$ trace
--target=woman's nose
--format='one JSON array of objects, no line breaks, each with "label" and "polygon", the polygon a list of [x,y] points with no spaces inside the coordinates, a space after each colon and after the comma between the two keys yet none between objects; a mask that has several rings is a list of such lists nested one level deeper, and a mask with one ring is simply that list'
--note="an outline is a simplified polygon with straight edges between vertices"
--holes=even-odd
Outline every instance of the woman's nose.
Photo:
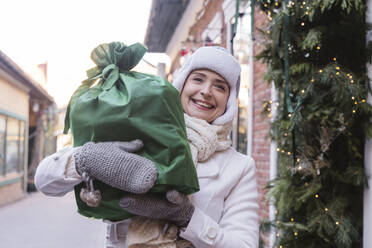
[{"label": "woman's nose", "polygon": [[202,88],[201,93],[203,95],[211,95],[211,91],[210,86],[207,86],[206,84],[206,86]]}]

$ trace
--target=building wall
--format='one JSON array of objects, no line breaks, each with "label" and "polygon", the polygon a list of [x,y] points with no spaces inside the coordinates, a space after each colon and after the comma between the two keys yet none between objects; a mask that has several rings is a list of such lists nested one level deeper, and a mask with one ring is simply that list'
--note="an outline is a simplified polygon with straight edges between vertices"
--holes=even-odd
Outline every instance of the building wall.
[{"label": "building wall", "polygon": [[[29,113],[29,97],[28,92],[8,82],[7,79],[0,77],[0,112],[2,115],[19,118],[27,121]],[[4,175],[0,175],[0,206],[16,200],[22,197],[24,193],[23,188],[23,169],[21,173],[15,172],[8,173]],[[25,152],[23,156],[28,156]]]},{"label": "building wall", "polygon": [[[270,129],[270,119],[267,117],[261,114],[263,107],[263,101],[271,100],[271,86],[263,79],[263,75],[267,69],[266,65],[256,60],[254,62],[254,79],[253,112],[253,133],[252,156],[256,163],[256,172],[259,197],[259,211],[260,219],[269,219],[269,209],[268,204],[265,203],[265,195],[267,191],[264,189],[269,178],[270,172],[270,146],[271,140],[268,138]],[[264,30],[268,22],[265,13],[256,8],[255,13],[255,31],[254,54],[256,56],[264,49],[264,39],[258,29]],[[265,236],[265,241],[268,241]]]},{"label": "building wall", "polygon": [[29,97],[28,93],[11,84],[2,78],[0,76],[0,109],[4,110],[23,117],[26,118],[28,117],[29,105]]}]

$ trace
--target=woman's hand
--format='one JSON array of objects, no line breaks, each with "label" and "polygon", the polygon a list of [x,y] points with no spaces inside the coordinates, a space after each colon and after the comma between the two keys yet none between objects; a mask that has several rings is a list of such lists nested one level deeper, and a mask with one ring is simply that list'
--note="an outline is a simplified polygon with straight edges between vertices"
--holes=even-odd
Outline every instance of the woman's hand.
[{"label": "woman's hand", "polygon": [[186,227],[188,224],[194,212],[195,208],[186,195],[182,194],[175,190],[171,190],[166,193],[166,197],[158,194],[129,194],[123,197],[120,201],[120,206],[126,211],[136,215],[156,219],[166,220],[174,223],[180,227]]},{"label": "woman's hand", "polygon": [[99,180],[113,187],[132,193],[145,193],[153,186],[157,178],[157,170],[155,164],[150,160],[132,153],[140,150],[143,146],[142,140],[135,140],[130,142],[101,142],[97,143],[89,142],[84,145],[74,153],[75,165],[77,171],[81,176],[84,172],[89,176]]}]

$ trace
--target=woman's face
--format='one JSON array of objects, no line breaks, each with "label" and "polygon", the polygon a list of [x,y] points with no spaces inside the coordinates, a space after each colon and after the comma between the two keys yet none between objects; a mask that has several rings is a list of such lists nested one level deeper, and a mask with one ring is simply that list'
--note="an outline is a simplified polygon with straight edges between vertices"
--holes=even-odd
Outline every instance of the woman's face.
[{"label": "woman's face", "polygon": [[224,78],[212,71],[205,69],[193,70],[186,80],[181,95],[181,102],[184,112],[190,116],[202,119],[210,123],[223,114],[225,111],[230,92],[229,86]]}]

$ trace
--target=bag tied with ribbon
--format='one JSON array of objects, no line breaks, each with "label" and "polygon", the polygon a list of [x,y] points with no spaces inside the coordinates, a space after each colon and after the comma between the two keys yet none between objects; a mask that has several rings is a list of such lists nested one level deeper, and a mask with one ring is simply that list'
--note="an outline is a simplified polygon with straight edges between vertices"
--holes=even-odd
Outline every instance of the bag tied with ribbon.
[{"label": "bag tied with ribbon", "polygon": [[[64,134],[70,129],[73,137],[74,146],[80,146],[90,141],[96,142],[113,141],[130,141],[136,139],[142,139],[144,147],[138,154],[151,160],[156,164],[158,171],[158,178],[150,193],[163,193],[172,188],[187,194],[193,193],[199,190],[198,180],[188,143],[184,118],[178,91],[165,79],[152,75],[131,71],[141,60],[147,49],[140,43],[127,46],[120,42],[114,42],[106,44],[101,44],[92,51],[91,58],[97,66],[87,71],[87,78],[72,95],[66,112]],[[127,193],[94,179],[89,186],[101,191],[101,200],[97,203],[88,205],[80,199],[80,193],[87,182],[81,183],[75,187],[75,196],[79,213],[85,216],[114,221],[122,220],[133,216],[119,207],[119,200]]]}]

